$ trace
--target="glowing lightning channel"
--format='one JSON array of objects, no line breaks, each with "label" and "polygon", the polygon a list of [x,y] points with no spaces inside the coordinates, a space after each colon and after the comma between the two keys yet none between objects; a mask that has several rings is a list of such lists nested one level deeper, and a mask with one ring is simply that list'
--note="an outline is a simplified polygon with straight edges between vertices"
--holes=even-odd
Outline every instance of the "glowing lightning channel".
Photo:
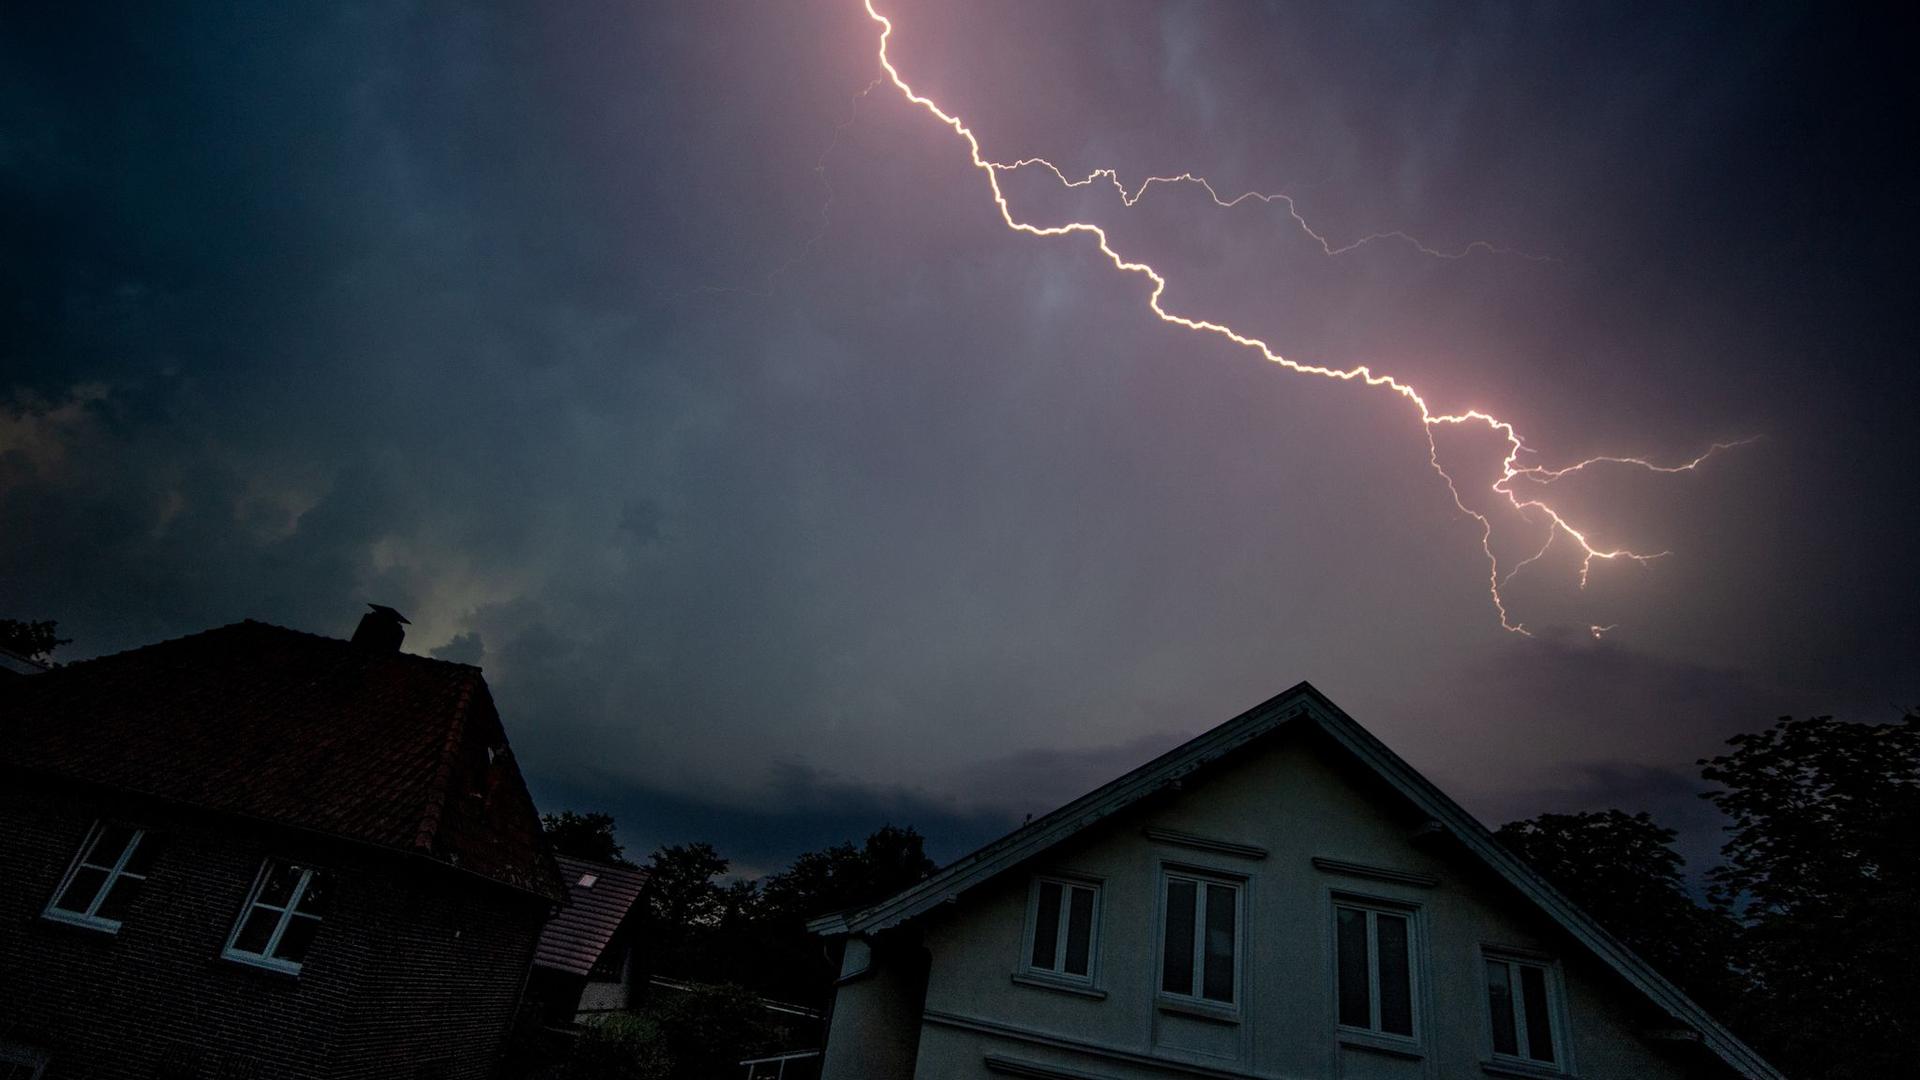
[{"label": "glowing lightning channel", "polygon": [[1555,257],[1533,254],[1481,240],[1474,240],[1457,251],[1449,252],[1430,247],[1409,233],[1399,230],[1369,234],[1343,246],[1335,247],[1325,235],[1315,229],[1299,211],[1293,197],[1284,193],[1245,192],[1232,198],[1223,198],[1207,178],[1187,172],[1172,176],[1149,176],[1130,193],[1114,169],[1096,169],[1080,180],[1069,179],[1059,168],[1044,158],[1030,157],[1008,164],[988,163],[989,168],[1003,172],[1012,172],[1023,168],[1038,167],[1050,171],[1063,186],[1070,188],[1086,187],[1102,179],[1108,180],[1126,207],[1133,207],[1153,185],[1193,184],[1203,188],[1215,206],[1231,209],[1251,199],[1266,204],[1283,203],[1289,215],[1302,232],[1318,244],[1325,255],[1332,256],[1344,255],[1371,243],[1387,240],[1401,240],[1422,254],[1439,259],[1460,260],[1477,251],[1493,255],[1513,256],[1535,262],[1559,263]]},{"label": "glowing lightning channel", "polygon": [[[1489,565],[1488,590],[1503,630],[1530,635],[1523,623],[1513,621],[1500,592],[1504,581],[1492,544],[1492,519],[1467,506],[1452,475],[1441,464],[1434,430],[1442,425],[1481,426],[1499,434],[1508,444],[1500,474],[1490,487],[1525,519],[1531,520],[1536,512],[1547,520],[1547,543],[1520,567],[1539,558],[1558,534],[1576,542],[1582,553],[1579,581],[1584,589],[1595,560],[1629,560],[1643,565],[1670,553],[1640,553],[1624,548],[1604,549],[1594,546],[1585,532],[1540,498],[1517,495],[1511,485],[1521,478],[1546,484],[1591,466],[1613,463],[1662,473],[1692,472],[1716,453],[1754,440],[1719,443],[1689,462],[1669,466],[1634,457],[1600,455],[1560,468],[1519,465],[1520,454],[1532,452],[1511,423],[1477,409],[1450,414],[1436,413],[1411,385],[1362,365],[1342,369],[1288,359],[1263,341],[1220,323],[1170,312],[1161,303],[1169,281],[1151,265],[1124,257],[1111,245],[1104,229],[1087,221],[1041,226],[1015,219],[999,175],[1027,165],[1043,165],[1069,186],[1080,186],[1102,176],[1112,179],[1130,206],[1147,185],[1129,197],[1111,170],[1101,170],[1076,183],[1051,164],[1035,157],[1010,165],[988,161],[974,132],[963,121],[911,87],[887,53],[894,23],[875,8],[873,0],[862,0],[869,18],[881,28],[876,56],[888,82],[910,103],[926,110],[967,143],[972,165],[984,174],[1003,224],[1011,231],[1041,238],[1087,236],[1118,272],[1142,276],[1152,283],[1146,304],[1157,318],[1172,325],[1225,338],[1290,371],[1390,390],[1412,404],[1419,412],[1428,443],[1430,467],[1444,480],[1457,509],[1480,523],[1482,547]],[[1151,182],[1204,181],[1187,174],[1173,178],[1154,178]],[[1322,240],[1323,249],[1332,255],[1352,248],[1332,249]],[[1613,627],[1590,627],[1596,638]],[[1215,192],[1214,200],[1224,206],[1240,200],[1222,201]]]}]

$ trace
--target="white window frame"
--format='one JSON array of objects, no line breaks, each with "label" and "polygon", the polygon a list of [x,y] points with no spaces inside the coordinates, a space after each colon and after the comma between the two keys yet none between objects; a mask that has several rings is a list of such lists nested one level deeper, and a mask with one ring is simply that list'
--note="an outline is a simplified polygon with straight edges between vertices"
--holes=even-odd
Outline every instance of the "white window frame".
[{"label": "white window frame", "polygon": [[[1088,986],[1096,985],[1099,965],[1103,891],[1100,880],[1054,873],[1034,875],[1030,885],[1026,922],[1018,970],[1024,975]],[[1092,911],[1088,942],[1087,972],[1083,976],[1065,971],[1068,928],[1071,910],[1071,892],[1074,888],[1092,892]],[[1050,969],[1033,964],[1033,949],[1038,929],[1040,895],[1043,884],[1058,884],[1062,891],[1056,923],[1055,966]]]},{"label": "white window frame", "polygon": [[[1220,1013],[1240,1014],[1244,1006],[1249,892],[1247,878],[1182,864],[1163,864],[1159,875],[1153,970],[1155,998],[1162,1002]],[[1235,917],[1232,986],[1232,999],[1225,1002],[1204,996],[1206,908],[1206,891],[1213,888],[1231,889],[1235,894]],[[1196,883],[1194,922],[1192,994],[1183,994],[1165,989],[1165,956],[1166,934],[1171,910],[1168,906],[1169,887],[1174,880]]]},{"label": "white window frame", "polygon": [[[123,921],[97,915],[97,909],[121,878],[143,883],[148,875],[128,870],[127,864],[146,837],[145,829],[97,819],[89,829],[65,873],[48,900],[41,916],[46,919],[116,934]],[[83,912],[77,912],[56,906],[74,879],[84,867],[105,871],[107,875]],[[128,843],[110,866],[87,861],[93,847],[111,824],[120,824],[133,830]]]},{"label": "white window frame", "polygon": [[[325,873],[325,869],[303,862],[269,857],[264,859],[221,953],[224,959],[288,974],[297,974],[302,970],[303,962],[281,959],[272,955],[292,919],[296,917],[294,913],[314,877]],[[261,953],[247,952],[236,947],[237,940],[257,907],[279,912],[279,918]],[[261,894],[272,870],[277,864],[299,868],[300,875],[283,908],[259,902]],[[310,918],[325,923],[323,918],[300,914],[300,918]]]},{"label": "white window frame", "polygon": [[[29,1070],[25,1075],[25,1080],[39,1080],[48,1064],[48,1058],[45,1053],[15,1044],[0,1043],[0,1067],[11,1066],[22,1066]],[[9,1071],[0,1072],[0,1076],[14,1077],[20,1074]]]},{"label": "white window frame", "polygon": [[[1550,1074],[1572,1073],[1568,1009],[1559,963],[1553,959],[1530,951],[1487,946],[1482,949],[1480,972],[1481,1008],[1486,1016],[1483,1026],[1490,1061]],[[1554,1044],[1555,1060],[1547,1061],[1529,1056],[1530,1046],[1527,1030],[1527,1013],[1518,973],[1520,967],[1530,967],[1542,971],[1548,1015],[1549,1032]],[[1491,986],[1487,976],[1487,964],[1504,963],[1508,968],[1514,1011],[1514,1034],[1517,1055],[1498,1051],[1491,1005]]]},{"label": "white window frame", "polygon": [[[1384,1043],[1400,1048],[1415,1049],[1421,1046],[1424,1038],[1424,967],[1422,960],[1424,933],[1421,906],[1336,892],[1331,897],[1329,930],[1333,963],[1333,1014],[1340,1037],[1347,1040]],[[1389,1032],[1382,1029],[1377,917],[1383,914],[1404,919],[1407,924],[1407,954],[1412,1034]],[[1339,1020],[1339,911],[1343,908],[1359,911],[1366,915],[1366,930],[1369,1027],[1355,1027]]]}]

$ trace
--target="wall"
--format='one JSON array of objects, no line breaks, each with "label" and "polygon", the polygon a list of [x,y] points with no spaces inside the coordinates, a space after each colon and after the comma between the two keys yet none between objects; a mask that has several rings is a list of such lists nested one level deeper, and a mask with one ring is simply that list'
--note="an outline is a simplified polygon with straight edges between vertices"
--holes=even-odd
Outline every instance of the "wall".
[{"label": "wall", "polygon": [[[100,794],[37,786],[10,775],[0,780],[0,1040],[50,1051],[46,1080],[66,1078],[444,1076],[489,1076],[515,1008],[542,912],[505,890],[384,852]],[[266,855],[312,861],[334,873],[333,904],[300,974],[293,977],[222,959],[220,953]],[[117,935],[50,922],[41,913],[97,815],[146,827],[164,845]]]},{"label": "wall", "polygon": [[[1185,792],[1148,801],[1044,857],[1034,868],[1101,879],[1101,921],[1093,998],[1014,982],[1024,943],[1030,872],[1008,873],[927,922],[926,941],[933,956],[915,1076],[925,1080],[982,1076],[984,1058],[994,1056],[1116,1077],[1181,1075],[1288,1077],[1379,1077],[1388,1080],[1479,1075],[1491,1051],[1482,978],[1482,945],[1527,949],[1559,959],[1571,1021],[1571,1067],[1587,1080],[1696,1076],[1636,1033],[1659,1024],[1659,1015],[1511,890],[1444,839],[1414,840],[1422,821],[1377,779],[1349,765],[1316,734],[1293,727],[1187,784]],[[1343,1041],[1335,1021],[1331,903],[1338,892],[1416,906],[1421,1038],[1413,1054],[1392,1053]],[[1168,862],[1244,878],[1243,965],[1238,1011],[1231,1018],[1200,1020],[1168,1010],[1156,996],[1159,875]],[[1267,849],[1264,859],[1204,850],[1145,837],[1149,826]],[[1316,856],[1437,878],[1431,886],[1322,871],[1313,864]]]},{"label": "wall", "polygon": [[887,1080],[912,1076],[921,1034],[919,1016],[927,979],[926,957],[914,933],[908,932],[884,936],[875,942],[861,938],[846,943],[841,976],[828,1018],[821,1076],[849,1080]]}]

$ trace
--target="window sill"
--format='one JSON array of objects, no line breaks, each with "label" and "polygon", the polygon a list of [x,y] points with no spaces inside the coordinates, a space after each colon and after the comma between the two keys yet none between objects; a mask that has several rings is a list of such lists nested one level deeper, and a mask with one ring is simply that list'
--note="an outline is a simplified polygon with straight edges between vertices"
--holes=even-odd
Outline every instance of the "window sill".
[{"label": "window sill", "polygon": [[1158,1012],[1217,1024],[1235,1026],[1241,1022],[1241,1016],[1237,1008],[1196,1001],[1161,999],[1155,1001]]},{"label": "window sill", "polygon": [[280,980],[297,981],[301,970],[299,965],[289,965],[272,961],[246,954],[223,949],[220,958],[223,962],[259,974]]},{"label": "window sill", "polygon": [[1011,981],[1017,985],[1088,998],[1095,1000],[1103,1000],[1108,996],[1106,991],[1096,988],[1090,984],[1049,977],[1043,974],[1030,972],[1017,972],[1011,975]]},{"label": "window sill", "polygon": [[1528,1080],[1578,1080],[1577,1076],[1554,1065],[1543,1063],[1533,1063],[1517,1060],[1482,1060],[1481,1070],[1490,1075],[1502,1077],[1521,1078]]},{"label": "window sill", "polygon": [[1345,1047],[1383,1054],[1406,1060],[1423,1060],[1425,1055],[1421,1045],[1416,1041],[1408,1038],[1343,1028],[1338,1031],[1338,1042]]},{"label": "window sill", "polygon": [[68,912],[60,909],[48,908],[42,912],[41,919],[46,922],[65,927],[73,927],[109,937],[116,936],[123,923]]}]

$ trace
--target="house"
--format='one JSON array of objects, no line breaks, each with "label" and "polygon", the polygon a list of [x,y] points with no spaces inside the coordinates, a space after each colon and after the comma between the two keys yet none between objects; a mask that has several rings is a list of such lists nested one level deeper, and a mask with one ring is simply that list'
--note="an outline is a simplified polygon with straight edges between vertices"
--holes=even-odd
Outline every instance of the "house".
[{"label": "house", "polygon": [[1476,1076],[1613,1080],[1695,1077],[1777,1078],[1780,1074],[1505,850],[1473,818],[1305,682],[952,864],[917,886],[870,907],[810,924],[843,952],[825,1047],[824,1080],[1005,1076],[1053,1080],[1310,1077],[1445,1078]]},{"label": "house", "polygon": [[635,982],[643,974],[636,964],[637,904],[647,876],[645,870],[558,855],[556,859],[567,891],[567,901],[541,931],[527,997],[540,1003],[549,1023],[569,1023],[579,1014],[626,1010],[636,1001]]},{"label": "house", "polygon": [[477,668],[400,653],[403,619],[390,609],[375,609],[348,642],[249,621],[31,675],[0,710],[0,1077],[484,1078],[492,1074],[514,1019],[542,923],[565,894],[485,681]]}]

